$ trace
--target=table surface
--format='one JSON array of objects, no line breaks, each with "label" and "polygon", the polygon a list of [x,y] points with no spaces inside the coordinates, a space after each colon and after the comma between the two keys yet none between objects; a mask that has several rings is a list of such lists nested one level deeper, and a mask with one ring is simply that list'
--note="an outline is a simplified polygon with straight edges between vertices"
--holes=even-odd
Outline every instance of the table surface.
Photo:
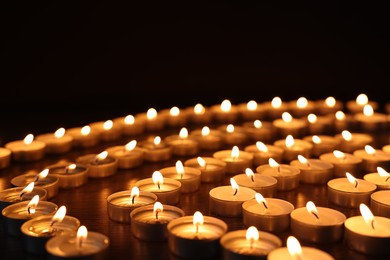
[{"label": "table surface", "polygon": [[[79,219],[82,225],[86,226],[88,230],[100,232],[108,236],[110,240],[109,255],[111,259],[176,259],[177,257],[170,253],[167,242],[147,242],[136,239],[131,233],[129,224],[118,223],[109,219],[107,212],[107,198],[110,194],[120,191],[131,189],[136,181],[145,178],[150,178],[153,172],[164,167],[173,166],[177,160],[185,160],[192,157],[174,157],[168,161],[155,163],[145,162],[139,167],[127,170],[120,170],[112,176],[106,178],[94,179],[89,178],[86,184],[78,188],[60,190],[58,195],[50,200],[60,206],[64,204],[67,208],[67,215],[73,216]],[[0,171],[0,191],[12,187],[10,180],[14,177],[30,170],[40,171],[49,165],[56,163],[62,160],[75,161],[78,156],[90,153],[99,153],[109,147],[116,145],[122,145],[133,139],[142,140],[150,136],[154,137],[155,133],[147,133],[134,137],[124,137],[114,142],[102,142],[97,146],[85,149],[75,149],[63,155],[47,155],[40,161],[28,163],[20,163],[12,162],[9,167]],[[304,207],[307,201],[312,200],[317,206],[330,207],[341,211],[348,217],[355,215],[360,215],[358,209],[348,209],[329,204],[327,197],[327,185],[310,185],[301,183],[298,189],[286,192],[278,192],[275,197],[289,201],[296,207]],[[193,215],[195,211],[200,211],[205,215],[211,215],[209,211],[209,192],[212,188],[223,185],[229,185],[230,176],[226,175],[222,183],[201,183],[200,190],[189,194],[182,194],[178,206],[183,209],[186,215]],[[2,259],[42,259],[42,256],[33,256],[25,252],[22,239],[6,235],[1,224],[0,229],[0,250]],[[338,259],[378,259],[378,257],[367,256],[350,250],[342,239],[340,242],[326,245],[310,244],[301,241],[301,246],[312,246],[326,251]],[[227,223],[229,231],[244,229],[241,217],[231,218],[218,217]],[[388,133],[375,134],[376,140],[375,147],[379,149],[388,142]],[[180,129],[166,129],[158,133],[161,137],[178,133]],[[288,231],[279,235],[285,247],[287,237],[292,233]],[[213,152],[200,151],[200,156],[211,156]],[[199,126],[191,126],[189,130],[201,127]]]}]

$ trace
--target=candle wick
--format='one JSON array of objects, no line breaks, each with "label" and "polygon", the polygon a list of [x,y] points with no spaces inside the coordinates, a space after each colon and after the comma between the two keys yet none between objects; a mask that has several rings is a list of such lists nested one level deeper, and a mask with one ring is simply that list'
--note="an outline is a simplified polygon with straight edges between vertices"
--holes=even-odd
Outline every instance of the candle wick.
[{"label": "candle wick", "polygon": [[358,186],[358,182],[359,181],[355,180],[355,184],[354,188],[356,189]]},{"label": "candle wick", "polygon": [[281,171],[281,166],[280,167],[279,165],[277,170],[279,174]]},{"label": "candle wick", "polygon": [[374,218],[371,222],[371,226],[373,230],[375,230],[374,223]]},{"label": "candle wick", "polygon": [[181,175],[180,173],[180,179],[183,179],[183,174],[184,176],[183,172]]},{"label": "candle wick", "polygon": [[78,247],[81,248],[83,243],[83,239],[79,239]]},{"label": "candle wick", "polygon": [[65,167],[65,173],[68,173],[69,169],[68,167]]},{"label": "candle wick", "polygon": [[199,227],[199,223],[196,223],[195,226],[196,230],[195,231],[195,238],[198,239]]},{"label": "candle wick", "polygon": [[156,210],[156,220],[158,220],[158,215],[160,210]]},{"label": "candle wick", "polygon": [[28,207],[27,209],[29,216],[31,214],[30,209],[32,207]]},{"label": "candle wick", "polygon": [[134,205],[135,200],[135,196],[132,196],[132,204]]},{"label": "candle wick", "polygon": [[250,240],[250,248],[252,251],[253,247],[254,240],[252,237]]},{"label": "candle wick", "polygon": [[388,176],[385,180],[385,182],[389,181],[390,180],[390,176]]},{"label": "candle wick", "polygon": [[315,216],[316,220],[319,220],[319,217],[317,213],[316,212],[312,212],[313,215]]},{"label": "candle wick", "polygon": [[307,166],[310,167],[311,167],[311,165],[308,161],[307,163]]},{"label": "candle wick", "polygon": [[36,175],[34,182],[38,182],[39,180],[39,175],[40,174]]},{"label": "candle wick", "polygon": [[266,210],[267,208],[268,210],[268,206],[267,205],[264,201],[262,202]]},{"label": "candle wick", "polygon": [[160,191],[160,183],[157,183],[158,188]]},{"label": "candle wick", "polygon": [[22,192],[21,194],[20,192],[19,198],[21,198],[25,195],[23,194],[26,194],[26,192]]},{"label": "candle wick", "polygon": [[251,175],[251,181],[254,182],[254,175]]},{"label": "candle wick", "polygon": [[233,195],[234,196],[237,194],[238,190],[239,189],[235,189],[235,191]]}]

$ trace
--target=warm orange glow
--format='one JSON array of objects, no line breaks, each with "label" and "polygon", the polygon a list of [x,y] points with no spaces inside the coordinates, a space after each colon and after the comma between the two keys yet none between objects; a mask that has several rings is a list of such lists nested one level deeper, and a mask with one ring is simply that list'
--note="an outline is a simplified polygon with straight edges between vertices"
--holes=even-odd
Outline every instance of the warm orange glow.
[{"label": "warm orange glow", "polygon": [[96,156],[96,160],[98,161],[106,159],[108,155],[108,152],[106,151],[104,151],[100,153]]},{"label": "warm orange glow", "polygon": [[156,118],[157,117],[157,113],[156,109],[152,108],[149,108],[147,111],[147,112],[146,116],[148,120],[152,120]]},{"label": "warm orange glow", "polygon": [[77,245],[80,249],[82,246],[82,245],[87,238],[88,234],[88,232],[87,228],[83,225],[79,227],[77,231],[76,240]]},{"label": "warm orange glow", "polygon": [[356,99],[356,103],[362,106],[366,105],[368,102],[368,98],[366,94],[359,94]]},{"label": "warm orange glow", "polygon": [[76,169],[77,165],[75,164],[71,164],[65,167],[65,171],[73,170]]},{"label": "warm orange glow", "polygon": [[138,198],[140,193],[140,192],[139,188],[135,186],[135,187],[132,188],[130,198],[132,202],[133,205],[134,203],[135,198]]},{"label": "warm orange glow", "polygon": [[175,106],[176,107],[172,107],[169,112],[170,114],[170,116],[177,117],[175,116],[179,116],[180,112],[180,109],[179,108]]},{"label": "warm orange glow", "polygon": [[309,114],[307,118],[310,124],[311,123],[312,124],[317,122],[317,116],[314,114]]},{"label": "warm orange glow", "polygon": [[287,247],[288,251],[291,256],[292,257],[296,259],[300,259],[302,254],[302,249],[300,244],[298,240],[293,236],[289,236],[287,240]]},{"label": "warm orange glow", "polygon": [[341,134],[344,140],[349,141],[352,139],[352,134],[347,130],[343,130]]},{"label": "warm orange glow", "polygon": [[108,130],[112,129],[113,125],[113,121],[112,120],[108,120],[103,123],[103,128],[104,130]]},{"label": "warm orange glow", "polygon": [[270,167],[277,168],[275,167],[280,167],[280,164],[276,162],[273,158],[269,158],[269,163]]},{"label": "warm orange glow", "polygon": [[250,111],[254,111],[256,110],[258,105],[256,101],[252,100],[248,102],[247,105],[247,109]]},{"label": "warm orange glow", "polygon": [[297,157],[299,162],[302,164],[310,165],[309,161],[303,156],[302,155],[298,155]]},{"label": "warm orange glow", "polygon": [[342,152],[338,150],[334,150],[333,153],[334,156],[339,159],[344,159],[346,158],[345,153]]},{"label": "warm orange glow", "polygon": [[259,120],[255,120],[254,123],[254,127],[258,129],[260,129],[262,126],[262,122]]},{"label": "warm orange glow", "polygon": [[21,194],[25,194],[30,193],[34,188],[34,184],[35,186],[34,182],[29,183],[22,191]]},{"label": "warm orange glow", "polygon": [[158,201],[154,203],[153,211],[156,218],[157,220],[158,218],[158,214],[163,211],[163,205],[159,202]]},{"label": "warm orange glow", "polygon": [[201,157],[197,157],[197,161],[198,163],[201,167],[205,167],[206,165],[206,161]]},{"label": "warm orange glow", "polygon": [[134,150],[137,144],[137,141],[135,140],[133,140],[129,142],[125,145],[125,149],[126,151],[130,151]]},{"label": "warm orange glow", "polygon": [[228,100],[226,99],[222,102],[220,107],[223,112],[229,112],[231,109],[231,102]]},{"label": "warm orange glow", "polygon": [[250,248],[254,247],[253,246],[253,244],[256,240],[257,242],[259,238],[259,233],[256,227],[255,226],[251,226],[247,229],[246,234],[246,240],[250,242]]},{"label": "warm orange glow", "polygon": [[330,107],[334,107],[336,104],[336,99],[333,97],[331,96],[327,98],[326,97],[325,102],[326,106]]},{"label": "warm orange glow", "polygon": [[282,115],[282,120],[287,123],[290,123],[293,119],[293,118],[290,113],[286,112],[283,112]]},{"label": "warm orange glow", "polygon": [[236,146],[235,145],[232,149],[231,156],[232,158],[237,159],[239,156],[239,148]]},{"label": "warm orange glow", "polygon": [[62,222],[62,221],[64,218],[66,214],[66,212],[67,210],[65,206],[61,206],[57,211],[53,217],[52,218],[52,223],[58,222]]},{"label": "warm orange glow", "polygon": [[133,125],[135,123],[135,119],[133,115],[127,115],[124,120],[124,123],[127,125]]},{"label": "warm orange glow", "polygon": [[184,175],[185,171],[183,165],[183,163],[179,160],[177,161],[175,167],[176,165],[176,172],[182,176]]},{"label": "warm orange glow", "polygon": [[161,137],[157,136],[156,136],[153,141],[154,145],[156,145],[156,146],[160,144],[161,142]]},{"label": "warm orange glow", "polygon": [[364,115],[368,117],[372,116],[374,113],[373,107],[371,105],[367,104],[365,106],[364,104],[363,113]]},{"label": "warm orange glow", "polygon": [[197,103],[194,107],[194,113],[200,115],[198,114],[203,114],[205,113],[205,109],[203,105],[198,103],[198,105]]},{"label": "warm orange glow", "polygon": [[187,128],[183,127],[180,131],[179,133],[179,137],[182,139],[184,139],[188,138],[188,132]]},{"label": "warm orange glow", "polygon": [[308,104],[308,100],[304,97],[300,97],[297,101],[296,104],[298,108],[306,108]]},{"label": "warm orange glow", "polygon": [[232,194],[235,195],[236,195],[239,189],[239,187],[237,183],[234,179],[235,178],[230,178],[230,183],[234,193]]},{"label": "warm orange glow", "polygon": [[308,201],[306,204],[306,208],[308,212],[314,216],[318,221],[319,218],[319,214],[317,208],[313,202],[312,201]]},{"label": "warm orange glow", "polygon": [[59,138],[58,139],[63,137],[65,133],[65,129],[63,128],[58,128],[60,129],[56,130],[54,134],[55,138]]},{"label": "warm orange glow", "polygon": [[287,148],[292,148],[290,147],[294,146],[295,142],[293,137],[292,135],[288,135],[285,140],[285,144]]},{"label": "warm orange glow", "polygon": [[208,136],[210,133],[210,128],[206,126],[204,126],[201,130],[201,135],[204,136]]},{"label": "warm orange glow", "polygon": [[35,195],[30,201],[27,206],[27,210],[29,214],[34,214],[36,210],[36,206],[38,205],[39,201],[39,195]]},{"label": "warm orange glow", "polygon": [[254,176],[254,173],[252,169],[248,168],[246,168],[245,171],[246,176],[247,176],[253,180]]},{"label": "warm orange glow", "polygon": [[363,203],[361,203],[359,207],[360,211],[361,214],[365,222],[369,225],[374,229],[374,216],[370,209]]},{"label": "warm orange glow", "polygon": [[32,143],[34,139],[34,135],[32,134],[28,134],[24,139],[23,141],[25,145],[28,145]]},{"label": "warm orange glow", "polygon": [[39,180],[43,179],[47,177],[49,173],[49,169],[45,169],[43,170],[38,174],[37,179],[38,180]]},{"label": "warm orange glow", "polygon": [[193,216],[193,224],[196,225],[202,225],[204,222],[204,218],[201,212],[197,211],[196,211]]},{"label": "warm orange glow", "polygon": [[320,144],[322,141],[320,137],[316,135],[313,135],[312,138],[313,143],[318,144]]},{"label": "warm orange glow", "polygon": [[256,144],[257,149],[261,152],[265,152],[264,153],[268,152],[268,148],[267,147],[263,142],[259,141],[257,141]]},{"label": "warm orange glow", "polygon": [[229,133],[233,133],[235,129],[234,125],[230,124],[228,126],[227,124],[226,131]]},{"label": "warm orange glow", "polygon": [[346,117],[344,112],[340,111],[337,111],[335,114],[336,119],[339,120],[345,120]]},{"label": "warm orange glow", "polygon": [[365,149],[364,147],[366,153],[371,155],[375,155],[376,154],[376,150],[371,146],[369,145],[365,145]]},{"label": "warm orange glow", "polygon": [[160,171],[154,171],[152,175],[152,179],[154,184],[159,186],[163,184],[163,176]]},{"label": "warm orange glow", "polygon": [[346,172],[346,176],[349,182],[355,186],[356,189],[358,185],[358,180],[348,172]]},{"label": "warm orange glow", "polygon": [[382,177],[386,177],[386,178],[390,177],[390,173],[389,173],[384,169],[381,167],[377,167],[377,171],[380,176]]},{"label": "warm orange glow", "polygon": [[268,210],[268,204],[266,200],[260,193],[256,193],[255,196],[255,198],[258,204],[263,204],[266,210],[267,208]]},{"label": "warm orange glow", "polygon": [[280,108],[282,105],[282,101],[280,97],[274,97],[271,102],[272,107],[276,109],[276,108]]},{"label": "warm orange glow", "polygon": [[80,133],[81,131],[81,135],[86,136],[90,134],[91,130],[90,126],[86,125],[87,126],[82,127]]}]

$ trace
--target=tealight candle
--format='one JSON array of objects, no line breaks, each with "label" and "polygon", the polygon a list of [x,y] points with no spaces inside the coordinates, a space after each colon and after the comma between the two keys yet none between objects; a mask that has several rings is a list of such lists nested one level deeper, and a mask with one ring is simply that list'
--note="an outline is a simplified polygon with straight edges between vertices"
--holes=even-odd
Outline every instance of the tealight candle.
[{"label": "tealight candle", "polygon": [[8,235],[20,237],[22,234],[20,229],[22,224],[28,220],[39,216],[53,214],[57,211],[58,208],[56,204],[46,201],[39,201],[39,195],[35,195],[30,201],[24,201],[15,203],[10,205],[6,207],[2,210],[4,229]]},{"label": "tealight candle", "polygon": [[210,110],[205,108],[202,104],[199,103],[192,107],[187,108],[187,110],[188,118],[191,123],[199,125],[203,124],[208,124],[211,122],[212,118],[212,114]]},{"label": "tealight candle", "polygon": [[376,172],[365,174],[367,175],[364,175],[363,179],[376,185],[378,190],[390,190],[390,173],[389,173],[384,169],[381,167],[377,167],[377,168]]},{"label": "tealight candle", "polygon": [[280,118],[282,115],[282,113],[288,110],[288,103],[284,102],[283,102],[281,98],[276,96],[270,101],[265,102],[262,104],[264,108],[266,111],[268,118],[272,119]]},{"label": "tealight candle", "polygon": [[108,255],[109,239],[107,236],[97,232],[88,231],[85,226],[80,226],[77,230],[77,232],[71,232],[50,238],[46,243],[45,248],[50,257],[52,258],[65,259],[63,258],[86,259],[105,259]]},{"label": "tealight candle", "polygon": [[49,175],[53,175],[59,177],[59,187],[63,189],[74,188],[79,187],[85,184],[88,180],[88,169],[86,166],[73,163],[63,162],[48,166],[49,171]]},{"label": "tealight candle", "polygon": [[293,135],[299,137],[303,136],[306,134],[307,128],[307,124],[306,120],[297,118],[293,118],[290,113],[286,112],[283,112],[282,117],[281,119],[275,119],[272,123],[276,130],[278,136],[283,137],[285,137],[289,135]]},{"label": "tealight candle", "polygon": [[257,258],[264,259],[272,251],[282,246],[282,243],[279,237],[271,233],[260,231],[258,231],[256,227],[252,226],[245,230],[239,230],[231,231],[222,236],[220,243],[223,249],[223,255],[224,259],[252,259]]},{"label": "tealight candle", "polygon": [[156,171],[152,174],[152,178],[148,178],[139,180],[135,184],[141,191],[145,191],[154,193],[157,197],[160,202],[164,204],[174,205],[178,203],[180,199],[181,189],[182,183],[174,179],[168,178],[164,178],[160,171]]},{"label": "tealight candle", "polygon": [[390,144],[386,145],[385,144],[382,148],[383,151],[389,154],[390,154]]},{"label": "tealight candle", "polygon": [[182,127],[186,125],[187,119],[187,115],[186,111],[182,111],[177,107],[175,106],[169,109],[164,109],[160,111],[160,114],[165,116],[166,118],[166,125],[173,128],[178,127]]},{"label": "tealight candle", "polygon": [[230,147],[237,145],[237,146],[241,146],[245,144],[248,140],[247,134],[246,133],[242,127],[236,127],[232,124],[228,124],[230,125],[223,125],[218,128],[221,131],[223,139],[224,144],[229,146]]},{"label": "tealight candle", "polygon": [[286,191],[295,189],[299,186],[300,176],[300,170],[296,167],[285,164],[279,164],[272,158],[269,159],[269,164],[264,165],[260,165],[260,166],[256,168],[256,172],[260,173],[262,175],[267,176],[271,176],[277,179],[277,191]]},{"label": "tealight candle", "polygon": [[115,146],[108,148],[107,149],[108,155],[118,159],[118,168],[121,169],[127,169],[134,168],[140,166],[143,162],[144,150],[136,147],[137,143],[137,141],[136,140],[132,140],[125,145],[123,146]]},{"label": "tealight candle", "polygon": [[343,109],[343,104],[342,102],[335,99],[334,97],[330,96],[323,100],[318,100],[316,103],[316,113],[320,114],[321,115],[327,115],[336,113],[338,111]]},{"label": "tealight candle", "polygon": [[236,175],[233,177],[239,186],[246,187],[250,188],[262,194],[267,197],[272,197],[275,195],[277,186],[277,179],[271,176],[264,176],[259,174],[255,174],[250,168],[246,168],[248,169],[245,169],[245,174],[240,174]]},{"label": "tealight candle", "polygon": [[136,118],[138,118],[143,121],[144,121],[145,125],[145,130],[150,132],[159,131],[163,129],[165,127],[166,123],[166,117],[165,115],[161,115],[157,112],[155,108],[149,108],[146,113],[141,113],[136,115]]},{"label": "tealight candle", "polygon": [[73,139],[74,139],[71,135],[67,134],[65,129],[63,128],[59,128],[59,129],[54,132],[55,133],[49,133],[36,136],[36,140],[44,142],[46,145],[46,153],[49,154],[62,154],[67,152],[71,150],[73,145]]},{"label": "tealight candle", "polygon": [[12,154],[12,159],[17,162],[28,162],[37,161],[43,158],[45,154],[46,145],[44,142],[40,141],[34,140],[34,136],[32,134],[28,134],[23,140],[19,140],[13,141],[10,142],[5,144],[5,148],[11,150]]},{"label": "tealight candle", "polygon": [[363,149],[365,145],[369,145],[373,143],[373,137],[370,135],[362,133],[352,133],[346,130],[345,130],[340,134],[335,135],[335,138],[340,140],[340,142],[338,148],[340,150],[347,153],[351,153],[356,150]]},{"label": "tealight candle", "polygon": [[292,160],[296,159],[298,155],[301,155],[306,157],[310,157],[313,146],[310,142],[300,139],[294,139],[292,135],[288,135],[285,140],[278,140],[274,142],[274,145],[283,149],[284,153],[283,154],[283,161],[287,162],[291,162]]},{"label": "tealight candle", "polygon": [[199,190],[200,182],[201,171],[199,169],[188,167],[184,167],[181,161],[180,160],[176,162],[176,166],[174,167],[169,167],[163,168],[159,170],[163,176],[163,177],[170,178],[180,181],[182,185],[181,186],[181,192],[184,193],[190,193]]},{"label": "tealight candle", "polygon": [[144,153],[144,160],[150,162],[158,162],[165,161],[169,160],[172,156],[172,146],[167,144],[164,142],[162,142],[160,137],[158,136],[157,136],[152,140],[149,139],[141,142],[140,143],[139,147],[143,149]]},{"label": "tealight candle", "polygon": [[348,247],[361,253],[368,254],[374,256],[389,256],[390,254],[388,250],[388,247],[390,243],[390,219],[385,217],[378,216],[374,216],[368,207],[364,204],[359,205],[361,216],[354,216],[347,219],[344,224],[345,228],[344,235],[345,233],[345,240],[348,246]]},{"label": "tealight candle", "polygon": [[377,189],[376,185],[370,182],[361,179],[357,179],[347,172],[346,174],[346,178],[339,178],[333,179],[328,182],[328,197],[329,201],[336,205],[343,207],[352,208],[357,208],[361,202],[367,204],[370,202],[370,195]]},{"label": "tealight candle", "polygon": [[179,135],[172,135],[168,136],[165,138],[165,142],[172,147],[172,152],[174,155],[181,156],[191,156],[196,155],[199,151],[199,146],[197,141],[191,137],[188,136],[188,132],[187,128],[184,127],[180,130]]},{"label": "tealight candle", "polygon": [[311,113],[315,112],[316,107],[316,103],[312,101],[308,100],[304,97],[300,97],[295,101],[290,101],[288,104],[288,110],[291,111],[291,114],[296,117],[304,117]]},{"label": "tealight candle", "polygon": [[109,156],[107,151],[104,151],[98,154],[89,154],[81,156],[79,156],[76,160],[77,163],[83,164],[87,166],[88,168],[88,177],[91,178],[102,178],[106,177],[111,176],[117,172],[118,164],[118,159],[113,157]]},{"label": "tealight candle", "polygon": [[154,193],[142,191],[139,191],[139,188],[135,186],[130,190],[122,191],[114,193],[107,197],[107,209],[109,218],[115,221],[123,223],[130,223],[130,213],[135,209],[142,206],[153,204],[157,201],[157,197]]},{"label": "tealight candle", "polygon": [[390,191],[388,190],[382,190],[374,192],[371,195],[370,205],[373,213],[376,215],[385,217],[390,218]]},{"label": "tealight candle", "polygon": [[0,147],[0,169],[2,169],[6,168],[10,165],[11,157],[11,150],[8,150],[10,149]]},{"label": "tealight candle", "polygon": [[46,215],[37,217],[29,220],[23,223],[21,227],[21,231],[24,237],[24,245],[27,252],[37,255],[39,254],[43,254],[46,252],[45,247],[46,242],[52,237],[63,234],[70,231],[76,231],[80,225],[80,221],[76,218],[71,216],[66,216],[66,206],[61,206],[54,215]]},{"label": "tealight candle", "polygon": [[220,219],[208,216],[203,216],[201,212],[196,211],[193,216],[184,216],[173,220],[167,225],[168,235],[168,245],[171,252],[178,257],[191,258],[204,258],[211,259],[219,256],[220,250],[219,240],[227,231],[228,227],[226,223]]},{"label": "tealight candle", "polygon": [[258,141],[269,142],[272,140],[274,133],[274,128],[271,122],[265,122],[258,120],[256,120],[252,122],[247,122],[243,124],[243,128],[250,140],[254,141]]},{"label": "tealight candle", "polygon": [[34,182],[35,187],[40,187],[46,190],[47,192],[47,198],[50,199],[54,197],[58,194],[59,186],[59,179],[57,176],[53,175],[48,175],[49,171],[49,169],[45,169],[38,174],[34,171],[29,172],[25,174],[19,175],[11,179],[11,184],[17,187],[23,187],[27,185],[32,182]]},{"label": "tealight candle", "polygon": [[205,126],[201,129],[193,130],[190,134],[198,143],[200,149],[203,150],[217,150],[221,148],[223,144],[223,135],[221,131],[214,129],[210,129],[209,127]]},{"label": "tealight candle", "polygon": [[310,134],[322,134],[331,132],[333,124],[333,118],[329,116],[318,116],[312,113],[307,116],[308,126],[308,131],[306,131]]},{"label": "tealight candle", "polygon": [[332,163],[317,159],[308,159],[303,156],[298,155],[298,159],[290,162],[290,165],[295,167],[300,170],[300,181],[304,183],[317,184],[326,184],[329,180],[333,178],[334,167]]},{"label": "tealight candle", "polygon": [[237,109],[240,116],[244,121],[251,121],[264,118],[266,112],[263,106],[255,101],[254,100],[250,100],[249,102],[237,105]]},{"label": "tealight candle", "polygon": [[115,125],[119,126],[122,130],[123,135],[128,136],[132,136],[139,135],[143,133],[145,129],[145,119],[144,119],[137,117],[137,118],[132,115],[128,115],[124,117],[115,118],[113,121]]},{"label": "tealight candle", "polygon": [[367,96],[367,95],[362,93],[357,96],[355,100],[351,100],[346,103],[346,107],[350,113],[355,114],[363,111],[365,105],[370,104],[375,111],[378,107],[378,103],[374,101],[369,100]]},{"label": "tealight candle", "polygon": [[210,212],[220,216],[229,217],[238,217],[242,215],[242,204],[246,201],[255,197],[256,191],[250,188],[244,187],[239,187],[234,178],[230,178],[231,186],[221,186],[211,189],[209,193],[209,202]]},{"label": "tealight candle", "polygon": [[323,135],[314,135],[310,136],[307,136],[302,139],[309,142],[313,145],[311,152],[312,156],[314,157],[318,157],[323,154],[326,153],[333,152],[336,148],[338,145],[340,141],[334,137],[333,136]]},{"label": "tealight candle", "polygon": [[112,120],[108,120],[103,122],[104,121],[95,122],[90,124],[91,130],[99,132],[99,136],[100,140],[105,141],[112,141],[117,140],[121,137],[122,133],[122,129],[116,124],[114,124]]},{"label": "tealight candle", "polygon": [[86,125],[82,127],[77,127],[71,128],[67,130],[67,133],[73,137],[73,146],[78,147],[86,148],[95,146],[96,145],[100,142],[100,133],[94,129],[94,131],[92,131],[90,125]]},{"label": "tealight candle", "polygon": [[289,236],[287,240],[287,247],[281,247],[274,250],[269,253],[267,260],[277,260],[281,259],[286,260],[298,260],[296,259],[305,260],[310,260],[314,259],[321,260],[334,260],[334,257],[324,251],[318,249],[313,247],[301,247],[299,241],[293,236]]},{"label": "tealight candle", "polygon": [[291,231],[294,236],[304,241],[309,242],[325,244],[326,243],[333,243],[341,240],[343,233],[344,226],[343,226],[346,216],[342,213],[333,209],[325,207],[316,207],[312,201],[308,201],[305,207],[294,209],[291,213]]},{"label": "tealight candle", "polygon": [[386,129],[388,123],[387,116],[386,114],[374,112],[374,111],[371,105],[367,104],[363,106],[363,113],[356,113],[354,117],[357,123],[358,128],[362,131],[368,132],[381,131]]},{"label": "tealight candle", "polygon": [[253,158],[253,166],[256,167],[263,164],[267,164],[269,159],[269,158],[273,158],[275,161],[280,162],[282,161],[283,153],[284,152],[282,148],[272,145],[266,145],[262,142],[261,141],[257,141],[255,145],[250,145],[246,147],[245,147],[244,151],[247,152],[252,153],[254,157]]},{"label": "tealight candle", "polygon": [[131,225],[131,231],[134,236],[139,239],[146,241],[164,241],[168,239],[168,232],[167,225],[172,221],[179,218],[184,216],[184,211],[177,207],[168,205],[164,205],[157,201],[152,205],[148,205],[139,207],[135,209],[130,213]]},{"label": "tealight candle", "polygon": [[337,111],[334,116],[333,127],[336,132],[340,132],[346,129],[349,130],[354,129],[356,124],[356,122],[354,119],[353,115],[347,114],[346,114],[342,111]]},{"label": "tealight candle", "polygon": [[233,146],[232,150],[224,150],[216,152],[213,155],[214,158],[226,162],[226,167],[228,175],[229,174],[233,174],[242,173],[247,168],[251,168],[252,166],[253,158],[253,154],[239,150],[237,146]]},{"label": "tealight candle", "polygon": [[284,232],[290,228],[290,213],[294,210],[294,206],[289,202],[284,200],[273,198],[264,198],[261,193],[256,193],[255,198],[247,201],[242,204],[243,210],[243,224],[248,227],[253,226],[261,230],[277,233]]},{"label": "tealight candle", "polygon": [[184,162],[184,166],[195,168],[200,170],[201,173],[200,178],[201,182],[207,182],[205,183],[214,182],[218,182],[222,181],[226,173],[226,162],[210,157],[196,157],[198,158],[193,158],[188,160]]},{"label": "tealight candle", "polygon": [[214,119],[218,122],[224,123],[228,122],[231,123],[236,121],[238,117],[239,113],[238,112],[237,106],[231,104],[231,102],[227,99],[226,99],[222,101],[220,105],[213,105],[210,109]]},{"label": "tealight candle", "polygon": [[378,168],[376,167],[390,168],[390,154],[387,153],[381,150],[377,150],[372,147],[373,146],[367,145],[363,149],[355,150],[353,153],[353,155],[362,159],[362,169],[366,172],[373,172]]},{"label": "tealight candle", "polygon": [[352,174],[356,175],[360,174],[361,165],[362,163],[362,159],[351,154],[342,152],[337,150],[336,150],[332,152],[334,153],[327,153],[320,155],[319,159],[333,164],[334,166],[334,176],[337,177],[344,177],[346,172],[350,172]]}]

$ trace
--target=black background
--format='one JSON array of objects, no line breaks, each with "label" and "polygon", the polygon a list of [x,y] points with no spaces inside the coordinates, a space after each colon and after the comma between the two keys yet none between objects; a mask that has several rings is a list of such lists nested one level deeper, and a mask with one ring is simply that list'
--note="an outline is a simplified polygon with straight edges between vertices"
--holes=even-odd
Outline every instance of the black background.
[{"label": "black background", "polygon": [[35,134],[54,131],[61,126],[67,127],[83,125],[90,122],[145,111],[150,107],[160,109],[174,106],[185,107],[201,102],[205,105],[212,105],[228,98],[234,103],[245,102],[251,99],[266,101],[277,95],[288,101],[305,95],[309,99],[324,98],[331,95],[344,101],[353,99],[362,91],[372,99],[385,104],[389,91],[389,9],[385,1],[341,3],[327,1],[283,4],[271,4],[264,1],[183,1],[123,1],[123,3],[87,1],[31,1],[24,3],[13,1],[13,6],[1,7],[1,83],[0,105],[2,121],[0,131],[3,141],[16,138],[20,139],[30,132]]}]

